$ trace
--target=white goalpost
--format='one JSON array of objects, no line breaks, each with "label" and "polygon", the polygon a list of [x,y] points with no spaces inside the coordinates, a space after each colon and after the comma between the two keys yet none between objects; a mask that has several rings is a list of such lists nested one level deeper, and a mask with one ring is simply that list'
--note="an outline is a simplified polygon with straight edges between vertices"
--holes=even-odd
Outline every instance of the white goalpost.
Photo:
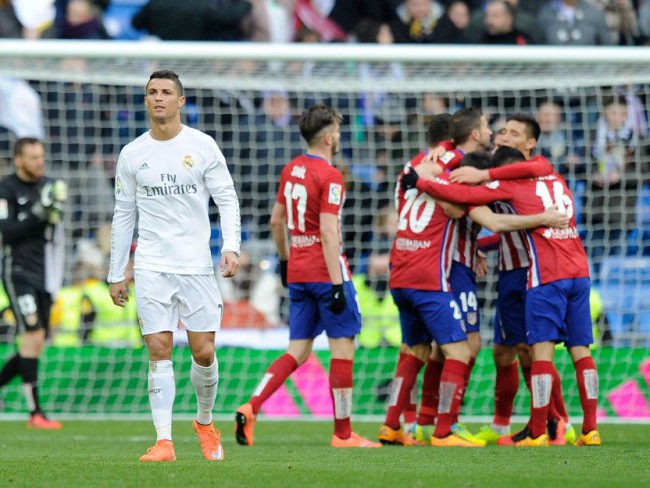
[{"label": "white goalpost", "polygon": [[[595,295],[596,362],[601,364],[601,414],[612,421],[650,419],[650,152],[648,124],[650,97],[650,50],[641,48],[587,47],[388,46],[341,44],[291,44],[151,42],[89,42],[0,40],[0,173],[11,173],[11,145],[19,136],[36,135],[45,139],[51,173],[68,180],[71,196],[64,222],[68,236],[66,286],[75,286],[76,273],[87,264],[81,251],[89,243],[106,259],[106,233],[112,217],[114,168],[120,148],[148,128],[143,101],[144,86],[153,70],[170,69],[178,73],[187,93],[184,122],[213,136],[224,152],[241,200],[246,261],[240,280],[223,284],[228,318],[219,339],[221,376],[217,410],[226,415],[249,396],[269,362],[286,346],[286,299],[276,272],[277,261],[267,227],[281,167],[304,149],[295,122],[303,109],[322,100],[343,112],[342,151],[336,162],[345,173],[348,193],[343,225],[344,245],[355,273],[364,273],[370,255],[389,251],[392,236],[380,217],[389,215],[395,179],[405,162],[426,147],[427,125],[433,115],[471,106],[482,108],[495,132],[511,112],[537,114],[543,129],[539,147],[569,183],[576,199],[579,229],[590,258]],[[146,353],[136,342],[97,341],[80,336],[75,344],[56,344],[60,323],[52,326],[52,343],[42,364],[42,396],[48,411],[74,415],[114,416],[147,414]],[[381,415],[398,354],[386,338],[360,345],[355,366],[355,415]],[[324,388],[329,355],[321,349],[267,410],[266,415],[329,418],[329,398]],[[474,370],[464,407],[469,415],[488,416],[492,413],[494,372],[490,352],[495,282],[494,271],[480,285],[483,351]],[[557,352],[570,413],[580,413],[579,400],[568,355]],[[25,410],[18,384],[12,383],[0,393],[6,415]],[[179,383],[177,404],[185,414],[195,409],[190,383]],[[13,329],[10,321],[0,324],[0,359],[10,353]],[[220,241],[217,209],[213,208],[213,254],[217,260]],[[177,367],[189,366],[189,353],[181,346],[175,353]],[[516,413],[526,414],[526,393],[517,398]],[[610,114],[613,107],[619,109],[618,119]],[[366,324],[377,317],[365,316]]]}]

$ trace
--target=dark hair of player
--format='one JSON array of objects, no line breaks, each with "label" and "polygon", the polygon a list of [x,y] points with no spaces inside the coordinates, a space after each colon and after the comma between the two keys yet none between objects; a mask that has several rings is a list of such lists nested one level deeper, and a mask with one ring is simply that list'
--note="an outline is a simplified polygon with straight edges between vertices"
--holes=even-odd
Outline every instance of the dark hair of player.
[{"label": "dark hair of player", "polygon": [[41,140],[37,138],[33,137],[24,137],[19,139],[14,143],[13,150],[13,156],[15,157],[23,154],[24,148],[28,145],[39,144],[43,144]]},{"label": "dark hair of player", "polygon": [[497,149],[492,157],[494,167],[498,167],[506,165],[511,163],[525,161],[526,159],[523,153],[517,149],[510,147],[506,146],[502,146],[498,149]]},{"label": "dark hair of player", "polygon": [[[174,72],[170,70],[160,70],[153,72],[150,76],[149,81],[154,79],[165,79],[173,81],[176,87],[177,93],[178,91],[179,96],[183,96],[183,88],[182,84],[179,79],[178,75]],[[147,88],[149,83],[148,81]]]},{"label": "dark hair of player", "polygon": [[470,166],[481,170],[485,169],[489,169],[493,167],[493,162],[492,158],[488,152],[482,151],[474,151],[466,154],[463,158],[460,163],[460,167],[466,166]]},{"label": "dark hair of player", "polygon": [[524,113],[517,113],[507,116],[506,122],[512,121],[516,121],[521,123],[525,125],[526,127],[528,137],[538,141],[541,133],[541,129],[538,122],[533,115]]},{"label": "dark hair of player", "polygon": [[451,114],[447,113],[444,113],[433,116],[430,121],[427,128],[428,143],[430,147],[436,146],[440,143],[451,138],[450,133],[450,126]]},{"label": "dark hair of player", "polygon": [[463,144],[468,141],[473,130],[481,131],[481,122],[482,112],[480,109],[473,107],[462,109],[453,114],[450,121],[450,135],[454,142],[457,146]]},{"label": "dark hair of player", "polygon": [[304,138],[308,145],[311,145],[320,134],[322,130],[336,123],[341,124],[343,117],[339,111],[324,104],[316,104],[307,109],[301,116],[299,122],[300,135]]}]

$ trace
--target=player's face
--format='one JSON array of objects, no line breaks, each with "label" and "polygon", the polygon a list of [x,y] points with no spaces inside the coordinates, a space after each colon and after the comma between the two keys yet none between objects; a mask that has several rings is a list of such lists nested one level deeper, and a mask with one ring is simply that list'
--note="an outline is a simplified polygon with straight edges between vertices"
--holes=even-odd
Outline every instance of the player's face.
[{"label": "player's face", "polygon": [[35,144],[27,144],[23,146],[22,153],[16,156],[15,159],[16,172],[20,179],[27,182],[34,182],[40,180],[45,174],[45,156],[43,144],[37,143]]},{"label": "player's face", "polygon": [[481,116],[481,122],[480,129],[478,135],[478,143],[481,149],[486,150],[489,148],[491,140],[492,132],[489,127],[487,119],[485,116]]},{"label": "player's face", "polygon": [[185,97],[179,95],[175,84],[172,80],[164,79],[151,79],[146,87],[145,103],[150,118],[158,124],[162,124],[173,120],[180,117],[180,108],[185,104]]},{"label": "player's face", "polygon": [[519,150],[528,158],[530,158],[531,152],[534,148],[536,144],[536,140],[528,135],[527,126],[523,123],[515,120],[511,120],[506,123],[505,130],[501,140],[501,145],[511,147]]}]

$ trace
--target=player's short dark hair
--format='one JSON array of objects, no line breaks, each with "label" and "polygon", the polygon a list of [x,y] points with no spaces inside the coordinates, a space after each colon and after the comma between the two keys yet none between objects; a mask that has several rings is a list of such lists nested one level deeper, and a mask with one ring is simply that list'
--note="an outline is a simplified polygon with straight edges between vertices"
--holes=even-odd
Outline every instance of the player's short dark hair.
[{"label": "player's short dark hair", "polygon": [[459,145],[467,142],[473,130],[480,130],[481,124],[482,111],[479,108],[472,107],[459,110],[452,115],[450,122],[450,135],[456,145]]},{"label": "player's short dark hair", "polygon": [[538,141],[541,133],[541,129],[539,124],[534,116],[530,114],[524,113],[516,113],[508,116],[506,122],[512,121],[516,121],[521,123],[525,125],[526,127],[528,137]]},{"label": "player's short dark hair", "polygon": [[505,165],[516,162],[524,161],[527,159],[522,152],[517,149],[510,147],[506,146],[502,146],[496,150],[492,157],[494,167],[504,166]]},{"label": "player's short dark hair", "polygon": [[153,72],[150,76],[149,80],[147,83],[147,88],[150,81],[154,79],[165,79],[173,81],[175,85],[178,92],[179,96],[182,96],[184,92],[182,84],[177,74],[170,70],[160,70]]},{"label": "player's short dark hair", "polygon": [[308,108],[301,116],[299,122],[300,135],[304,138],[308,145],[312,144],[321,131],[335,123],[341,124],[343,118],[341,113],[337,110],[324,104],[320,103]]},{"label": "player's short dark hair", "polygon": [[492,158],[490,154],[484,151],[474,151],[466,154],[463,158],[460,163],[460,167],[469,166],[482,170],[485,169],[489,169],[493,167],[493,162]]},{"label": "player's short dark hair", "polygon": [[13,150],[13,156],[15,157],[23,154],[25,146],[36,144],[44,145],[40,139],[33,137],[24,137],[19,139],[14,143]]},{"label": "player's short dark hair", "polygon": [[439,114],[432,117],[427,127],[428,142],[429,146],[435,146],[442,142],[451,138],[450,133],[450,126],[451,114],[447,113]]}]

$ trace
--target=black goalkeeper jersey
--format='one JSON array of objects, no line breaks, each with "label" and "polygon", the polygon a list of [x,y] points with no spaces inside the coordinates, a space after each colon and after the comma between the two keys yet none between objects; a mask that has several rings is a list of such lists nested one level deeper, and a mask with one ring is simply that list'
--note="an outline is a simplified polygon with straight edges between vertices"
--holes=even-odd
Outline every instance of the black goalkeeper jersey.
[{"label": "black goalkeeper jersey", "polygon": [[[5,282],[9,280],[26,282],[40,290],[46,290],[47,274],[53,263],[49,262],[52,258],[46,259],[46,249],[53,236],[54,227],[32,213],[32,206],[40,200],[40,189],[52,179],[45,177],[34,183],[24,182],[14,174],[0,181],[0,234],[2,241],[2,278]],[[62,259],[61,255],[56,259]]]}]

